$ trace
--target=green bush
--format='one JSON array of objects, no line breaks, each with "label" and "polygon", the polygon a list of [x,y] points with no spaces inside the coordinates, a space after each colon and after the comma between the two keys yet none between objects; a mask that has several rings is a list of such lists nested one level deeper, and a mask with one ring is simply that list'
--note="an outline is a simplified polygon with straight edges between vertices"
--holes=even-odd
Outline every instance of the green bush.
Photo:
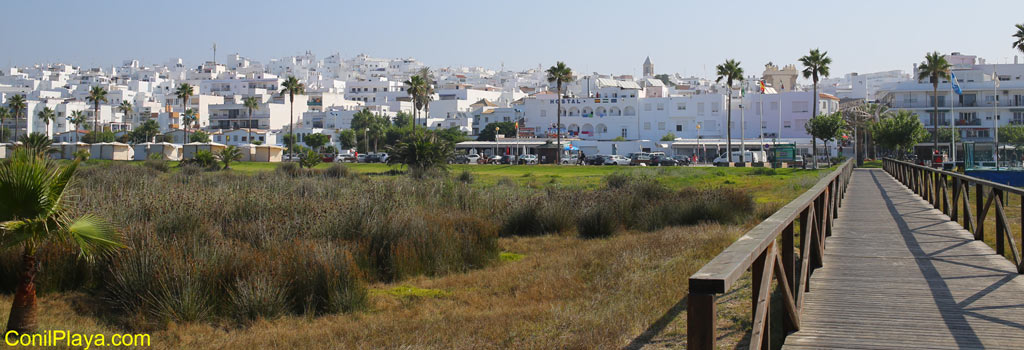
[{"label": "green bush", "polygon": [[342,164],[335,163],[328,167],[324,173],[325,176],[332,178],[346,178],[350,176],[350,172],[349,168]]},{"label": "green bush", "polygon": [[299,165],[308,169],[311,169],[317,165],[322,162],[322,156],[318,153],[312,150],[309,150],[300,154],[299,159]]},{"label": "green bush", "polygon": [[579,218],[577,222],[577,229],[580,235],[585,238],[597,238],[610,237],[620,230],[622,226],[617,213],[607,205],[597,205],[586,210]]},{"label": "green bush", "polygon": [[474,178],[472,173],[467,170],[464,170],[458,175],[457,180],[463,183],[470,184],[474,183]]}]

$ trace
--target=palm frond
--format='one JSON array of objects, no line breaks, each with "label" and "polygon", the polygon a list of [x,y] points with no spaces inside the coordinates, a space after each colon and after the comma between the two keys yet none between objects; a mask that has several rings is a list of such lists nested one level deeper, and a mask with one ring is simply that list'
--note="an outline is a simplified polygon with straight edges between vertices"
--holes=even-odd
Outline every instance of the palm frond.
[{"label": "palm frond", "polygon": [[90,259],[107,253],[115,249],[124,247],[120,234],[106,221],[91,215],[85,215],[73,221],[68,227],[66,233],[69,239],[73,242],[75,247],[79,249],[80,256],[86,259]]}]

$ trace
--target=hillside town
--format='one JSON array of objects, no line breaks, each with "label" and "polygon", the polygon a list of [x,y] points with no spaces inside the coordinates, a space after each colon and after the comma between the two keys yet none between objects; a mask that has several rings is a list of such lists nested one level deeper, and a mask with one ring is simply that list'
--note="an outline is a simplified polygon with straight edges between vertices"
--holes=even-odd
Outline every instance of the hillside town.
[{"label": "hillside town", "polygon": [[[1024,63],[991,64],[976,56],[957,53],[945,54],[964,91],[954,104],[946,79],[939,83],[937,123],[932,121],[932,83],[918,79],[917,63],[908,62],[912,69],[822,77],[817,84],[802,78],[800,63],[750,65],[738,88],[727,89],[725,81],[658,71],[651,56],[642,61],[642,76],[620,75],[575,71],[560,95],[542,66],[518,71],[477,67],[435,67],[411,58],[379,58],[361,54],[348,58],[336,53],[323,58],[308,53],[258,62],[237,54],[196,65],[179,59],[147,64],[133,59],[108,67],[82,67],[58,63],[8,68],[0,73],[0,101],[6,106],[16,96],[24,100],[24,109],[3,119],[7,143],[17,134],[42,133],[59,143],[77,143],[97,132],[111,132],[115,141],[128,142],[126,135],[142,126],[156,129],[145,142],[190,143],[187,135],[199,132],[209,136],[209,142],[225,145],[285,146],[284,134],[293,133],[301,146],[308,135],[324,134],[337,149],[353,148],[342,141],[341,132],[352,128],[353,117],[363,110],[392,120],[401,114],[412,115],[417,125],[432,129],[453,129],[474,140],[493,123],[515,122],[515,134],[461,143],[456,148],[468,154],[536,153],[534,148],[560,136],[570,149],[590,154],[620,154],[658,151],[702,160],[723,153],[730,135],[736,147],[753,151],[791,143],[803,155],[811,152],[811,138],[804,126],[814,114],[825,115],[865,103],[878,103],[892,109],[906,109],[915,112],[926,127],[955,127],[959,140],[992,142],[996,126],[1024,124]],[[430,86],[426,104],[413,100],[408,83],[412,77],[422,77]],[[819,157],[837,156],[854,140],[834,140],[834,147],[820,147]],[[285,81],[293,76],[304,88],[292,96],[282,93]],[[99,101],[89,97],[97,87],[106,93]],[[732,124],[726,121],[731,106]]]}]

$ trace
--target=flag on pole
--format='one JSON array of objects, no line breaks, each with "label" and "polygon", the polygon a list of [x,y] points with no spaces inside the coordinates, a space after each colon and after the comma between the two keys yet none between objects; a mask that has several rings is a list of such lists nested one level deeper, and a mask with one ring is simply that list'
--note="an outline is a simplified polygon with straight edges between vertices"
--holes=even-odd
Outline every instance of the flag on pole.
[{"label": "flag on pole", "polygon": [[954,73],[950,72],[951,77],[952,89],[958,95],[962,95],[962,91],[960,86],[956,78]]},{"label": "flag on pole", "polygon": [[761,94],[765,93],[765,81],[762,79],[758,81],[758,86]]},{"label": "flag on pole", "polygon": [[993,76],[992,77],[996,88],[997,86],[997,89],[1000,85],[998,76],[996,72],[993,72]]}]

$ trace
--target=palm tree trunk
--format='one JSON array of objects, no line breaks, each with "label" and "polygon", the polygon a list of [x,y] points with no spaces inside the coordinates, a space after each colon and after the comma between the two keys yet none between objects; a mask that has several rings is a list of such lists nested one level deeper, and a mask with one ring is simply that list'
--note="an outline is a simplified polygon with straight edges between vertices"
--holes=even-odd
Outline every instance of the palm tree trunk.
[{"label": "palm tree trunk", "polygon": [[253,122],[252,115],[252,110],[250,107],[249,112],[249,121],[248,125],[249,129],[248,136],[248,140],[250,144],[253,144],[252,135],[252,120]]},{"label": "palm tree trunk", "polygon": [[11,142],[17,142],[17,138],[18,134],[17,135],[18,128],[18,124],[20,112],[19,110],[15,110],[14,117],[15,120],[13,134],[13,141]]},{"label": "palm tree trunk", "polygon": [[98,133],[97,132],[98,124],[99,104],[97,101],[94,105],[94,126],[93,124],[94,134]]},{"label": "palm tree trunk", "polygon": [[21,334],[34,332],[37,328],[36,311],[36,306],[37,302],[34,281],[36,274],[36,259],[27,246],[22,257],[22,270],[19,277],[19,282],[17,286],[11,308],[7,326],[7,331],[16,331]]},{"label": "palm tree trunk", "polygon": [[183,108],[182,113],[180,119],[182,123],[182,125],[184,129],[184,133],[182,145],[189,143],[188,136],[188,128],[184,113],[185,113],[187,106],[187,98],[183,100]]},{"label": "palm tree trunk", "polygon": [[[813,85],[812,108],[812,114],[811,119],[816,118],[817,114],[817,100],[818,96],[817,89],[817,80],[816,77]],[[812,134],[812,157],[814,169],[818,169],[818,164],[816,150],[816,139]]]},{"label": "palm tree trunk", "polygon": [[[556,99],[557,104],[556,117],[556,134],[557,144],[556,161],[555,165],[560,165],[561,155],[562,150],[561,143],[561,135],[560,131],[561,121],[561,80],[557,84],[557,92]],[[495,136],[495,142],[497,139],[497,133]]]},{"label": "palm tree trunk", "polygon": [[6,131],[4,125],[4,118],[0,117],[0,143],[4,142],[4,136],[6,136]]},{"label": "palm tree trunk", "polygon": [[933,138],[934,143],[933,147],[933,153],[938,151],[938,139],[939,141],[938,132],[938,117],[937,112],[938,108],[937,99],[937,79],[935,84],[933,82],[933,111],[932,115],[933,133],[934,137]]},{"label": "palm tree trunk", "polygon": [[732,163],[731,151],[732,153],[731,132],[731,82],[727,92],[727,142],[726,163]]},{"label": "palm tree trunk", "polygon": [[[290,96],[290,115],[289,134],[291,139],[292,144],[296,143],[296,140],[294,139],[293,128],[293,118],[294,98],[294,94],[290,92],[289,94]],[[291,149],[291,147],[289,147],[289,152],[294,158],[294,153]]]}]

